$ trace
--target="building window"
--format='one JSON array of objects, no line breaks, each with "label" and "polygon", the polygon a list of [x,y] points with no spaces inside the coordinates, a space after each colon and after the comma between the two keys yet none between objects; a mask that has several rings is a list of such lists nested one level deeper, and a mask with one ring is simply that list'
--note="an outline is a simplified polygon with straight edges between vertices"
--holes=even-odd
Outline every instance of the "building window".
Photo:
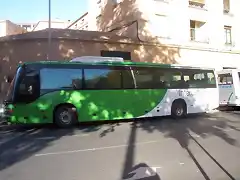
[{"label": "building window", "polygon": [[208,43],[208,39],[206,26],[206,22],[196,21],[194,20],[190,20],[190,40],[192,41],[203,42]]},{"label": "building window", "polygon": [[104,57],[120,57],[124,59],[125,60],[130,61],[131,59],[131,52],[119,51],[106,51],[102,50],[101,52],[101,56]]},{"label": "building window", "polygon": [[205,6],[205,0],[189,0],[189,6],[191,7],[204,8]]},{"label": "building window", "polygon": [[150,28],[152,32],[153,35],[159,37],[163,37],[168,38],[169,36],[170,29],[169,28],[169,18],[168,20],[167,16],[159,14],[155,14],[153,18],[151,19],[150,24]]},{"label": "building window", "polygon": [[102,18],[101,13],[100,15],[96,17],[96,22],[98,26],[101,22],[101,16]]},{"label": "building window", "polygon": [[190,38],[193,42],[195,39],[195,21],[190,20]]},{"label": "building window", "polygon": [[231,26],[224,26],[225,40],[225,44],[232,44],[232,37]]},{"label": "building window", "polygon": [[230,0],[223,0],[223,8],[224,6],[223,12],[227,14],[228,13],[230,12]]}]

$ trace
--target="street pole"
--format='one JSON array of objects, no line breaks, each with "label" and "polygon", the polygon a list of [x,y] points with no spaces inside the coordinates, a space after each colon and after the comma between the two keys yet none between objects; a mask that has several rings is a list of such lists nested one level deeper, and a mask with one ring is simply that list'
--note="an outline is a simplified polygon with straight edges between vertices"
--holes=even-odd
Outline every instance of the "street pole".
[{"label": "street pole", "polygon": [[51,46],[51,0],[49,0],[48,5],[49,8],[48,11],[49,18],[48,23],[48,45],[47,56],[47,60],[50,60]]}]

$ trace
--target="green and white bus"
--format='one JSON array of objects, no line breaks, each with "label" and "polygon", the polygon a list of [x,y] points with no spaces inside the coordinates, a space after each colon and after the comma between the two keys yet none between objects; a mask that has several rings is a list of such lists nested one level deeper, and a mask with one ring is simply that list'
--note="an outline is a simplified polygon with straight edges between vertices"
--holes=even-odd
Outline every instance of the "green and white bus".
[{"label": "green and white bus", "polygon": [[9,90],[5,103],[5,116],[8,122],[13,124],[38,123],[54,123],[61,127],[68,127],[73,125],[78,122],[84,122],[106,120],[116,120],[171,115],[176,118],[181,118],[191,113],[207,112],[219,106],[219,95],[216,77],[214,69],[192,67],[151,63],[133,62],[125,62],[117,60],[113,58],[81,57],[71,61],[48,61],[23,63],[17,68],[15,76],[12,81]]}]

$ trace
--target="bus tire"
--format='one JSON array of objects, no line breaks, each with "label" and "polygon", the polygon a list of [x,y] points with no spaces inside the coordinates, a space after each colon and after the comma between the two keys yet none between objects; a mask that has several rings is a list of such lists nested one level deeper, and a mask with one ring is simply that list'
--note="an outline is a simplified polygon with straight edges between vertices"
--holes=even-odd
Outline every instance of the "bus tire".
[{"label": "bus tire", "polygon": [[172,103],[171,112],[171,116],[175,119],[180,119],[186,117],[187,113],[187,107],[185,101],[181,99],[177,100],[176,100]]},{"label": "bus tire", "polygon": [[77,123],[77,119],[76,108],[74,106],[68,105],[60,105],[59,108],[58,106],[54,112],[54,122],[58,127],[63,128],[68,128],[73,126]]}]

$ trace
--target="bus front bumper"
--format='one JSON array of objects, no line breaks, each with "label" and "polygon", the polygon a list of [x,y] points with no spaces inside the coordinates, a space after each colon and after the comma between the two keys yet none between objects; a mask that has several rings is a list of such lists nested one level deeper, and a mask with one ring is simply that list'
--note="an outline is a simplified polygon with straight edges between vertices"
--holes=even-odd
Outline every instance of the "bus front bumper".
[{"label": "bus front bumper", "polygon": [[7,124],[11,124],[11,117],[12,113],[10,112],[12,112],[10,108],[9,109],[9,105],[12,103],[8,102],[5,101],[3,105],[2,114],[2,122]]}]

